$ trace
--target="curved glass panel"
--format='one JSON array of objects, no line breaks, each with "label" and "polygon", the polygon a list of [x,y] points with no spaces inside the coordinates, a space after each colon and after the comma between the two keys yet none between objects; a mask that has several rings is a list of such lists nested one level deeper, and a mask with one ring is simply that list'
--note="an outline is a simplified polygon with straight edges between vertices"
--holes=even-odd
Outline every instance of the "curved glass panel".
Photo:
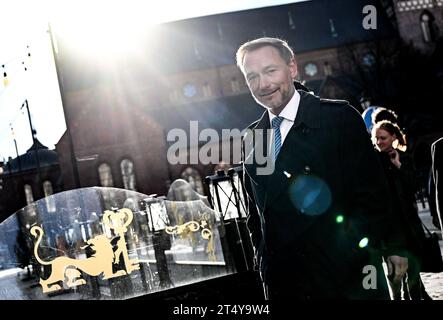
[{"label": "curved glass panel", "polygon": [[[203,196],[193,197],[188,201],[148,196],[134,191],[114,188],[93,187],[62,192],[37,201],[20,210],[0,224],[0,285],[3,289],[1,299],[126,299],[225,275],[233,271],[226,265],[219,229],[220,221]],[[55,203],[55,212],[48,211],[47,200]],[[180,194],[170,190],[169,196]],[[171,185],[183,188],[183,183]]]}]

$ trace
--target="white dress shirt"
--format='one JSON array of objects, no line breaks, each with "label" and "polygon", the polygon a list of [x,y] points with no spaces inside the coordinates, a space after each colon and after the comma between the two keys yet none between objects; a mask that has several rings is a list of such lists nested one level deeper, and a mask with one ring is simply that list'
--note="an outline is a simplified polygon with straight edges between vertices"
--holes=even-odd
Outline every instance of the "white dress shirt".
[{"label": "white dress shirt", "polygon": [[[280,126],[281,138],[281,146],[283,146],[286,137],[291,128],[295,121],[296,116],[298,111],[300,100],[300,95],[296,89],[294,94],[288,103],[281,112],[279,116],[284,118]],[[277,116],[268,110],[269,119],[272,129],[272,120]],[[272,132],[271,141],[271,147],[274,140],[274,132]]]}]

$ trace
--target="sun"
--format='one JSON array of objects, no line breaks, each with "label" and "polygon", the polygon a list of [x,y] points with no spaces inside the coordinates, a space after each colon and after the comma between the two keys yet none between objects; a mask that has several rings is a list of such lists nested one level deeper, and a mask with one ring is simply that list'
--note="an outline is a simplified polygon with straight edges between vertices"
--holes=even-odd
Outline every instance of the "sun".
[{"label": "sun", "polygon": [[132,6],[130,1],[78,1],[72,2],[60,1],[57,7],[52,8],[50,19],[51,29],[62,39],[66,39],[75,49],[85,53],[99,54],[105,57],[116,56],[136,50],[140,44],[143,35],[147,33],[150,25],[154,24],[150,18],[149,1],[144,4],[140,3],[136,6]]}]

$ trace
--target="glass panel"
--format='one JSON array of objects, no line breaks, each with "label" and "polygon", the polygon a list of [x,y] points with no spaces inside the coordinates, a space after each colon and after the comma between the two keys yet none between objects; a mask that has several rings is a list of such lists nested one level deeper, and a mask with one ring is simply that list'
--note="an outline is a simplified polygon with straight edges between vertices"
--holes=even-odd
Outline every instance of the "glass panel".
[{"label": "glass panel", "polygon": [[204,191],[201,177],[196,169],[189,167],[182,172],[181,177],[190,183],[190,184],[194,190],[201,194],[204,194]]},{"label": "glass panel", "polygon": [[217,199],[216,191],[217,193],[216,187],[218,190],[218,198],[220,202],[216,201],[214,203],[216,210],[222,214],[224,220],[234,219],[235,218],[239,218],[239,213],[236,205],[236,201],[233,188],[231,182],[227,180],[218,182],[216,186],[212,184],[209,186],[212,199]]},{"label": "glass panel", "polygon": [[246,218],[247,216],[247,214],[245,206],[245,196],[242,188],[242,184],[240,181],[239,175],[238,174],[234,174],[233,177],[233,184],[236,190],[239,197],[238,201],[238,206],[240,215],[242,218]]},{"label": "glass panel", "polygon": [[[20,210],[0,224],[0,269],[0,279],[2,286],[2,299],[123,299],[155,292],[229,274],[232,270],[225,261],[224,233],[219,231],[221,227],[214,211],[208,206],[206,198],[194,193],[189,201],[175,200],[181,191],[173,189],[183,188],[186,183],[182,180],[173,183],[167,197],[154,198],[137,192],[122,189],[98,187],[78,189],[55,194],[35,202]],[[49,211],[46,204],[48,198],[55,203],[56,209],[53,213]]]}]

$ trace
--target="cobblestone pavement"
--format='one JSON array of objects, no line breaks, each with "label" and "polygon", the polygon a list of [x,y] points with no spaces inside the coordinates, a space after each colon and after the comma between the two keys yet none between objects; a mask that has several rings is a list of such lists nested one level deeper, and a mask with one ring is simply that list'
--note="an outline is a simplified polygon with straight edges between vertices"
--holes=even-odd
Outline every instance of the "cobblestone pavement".
[{"label": "cobblestone pavement", "polygon": [[443,272],[439,273],[422,273],[422,280],[425,286],[426,290],[433,300],[443,300]]},{"label": "cobblestone pavement", "polygon": [[[439,273],[421,273],[422,280],[429,295],[435,300],[443,300],[443,272]],[[424,224],[428,227],[431,232],[434,231],[440,234],[440,239],[442,239],[441,235],[441,231],[436,228],[432,223],[432,219],[428,207],[425,205],[423,208],[422,204],[419,204],[419,213],[420,217]],[[439,240],[440,248],[443,255],[443,240]]]}]

